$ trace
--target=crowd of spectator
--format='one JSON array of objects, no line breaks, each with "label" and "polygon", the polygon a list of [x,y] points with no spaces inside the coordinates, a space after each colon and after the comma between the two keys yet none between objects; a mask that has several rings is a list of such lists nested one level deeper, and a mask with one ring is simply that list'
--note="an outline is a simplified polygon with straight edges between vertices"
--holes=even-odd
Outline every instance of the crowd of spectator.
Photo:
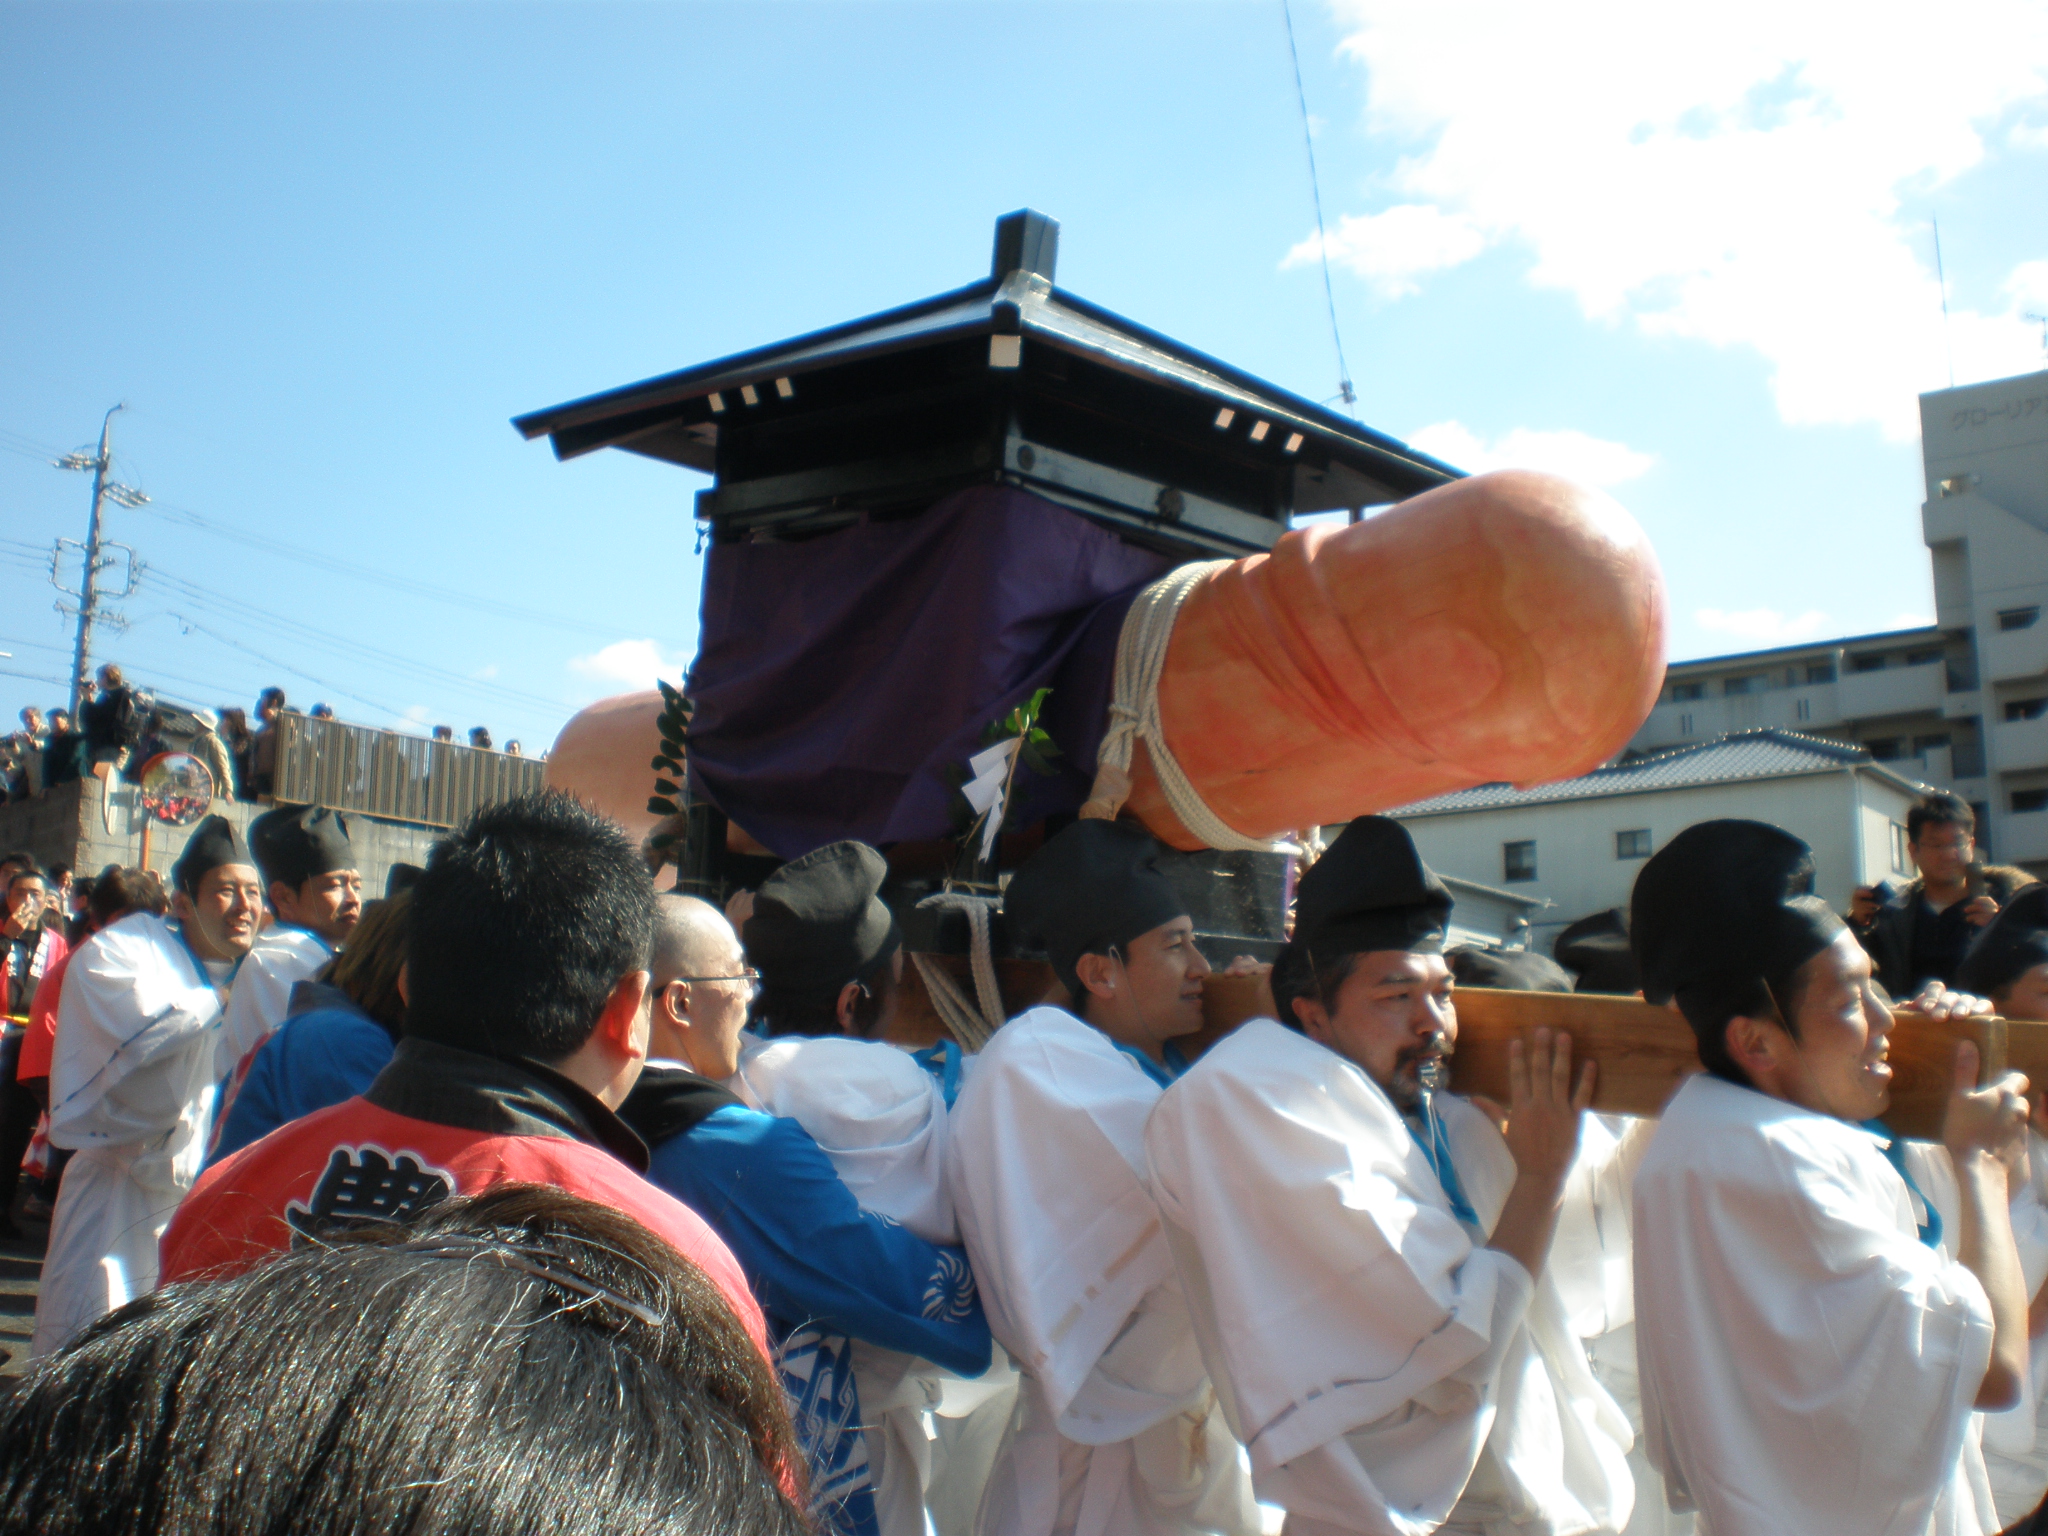
[{"label": "crowd of spectator", "polygon": [[[67,709],[27,706],[19,712],[20,729],[0,738],[0,803],[27,799],[105,768],[105,773],[139,783],[144,766],[163,752],[190,753],[206,766],[215,786],[244,801],[268,800],[275,792],[280,718],[297,713],[283,688],[262,689],[252,713],[238,707],[167,709],[128,682],[118,664],[101,666],[95,691],[79,706],[76,717]],[[477,725],[467,733],[470,748],[496,751],[489,728]],[[311,720],[335,721],[333,706],[319,701],[303,713]],[[452,744],[457,740],[452,726],[436,725],[431,739]],[[516,738],[500,749],[508,756],[525,755]]]}]

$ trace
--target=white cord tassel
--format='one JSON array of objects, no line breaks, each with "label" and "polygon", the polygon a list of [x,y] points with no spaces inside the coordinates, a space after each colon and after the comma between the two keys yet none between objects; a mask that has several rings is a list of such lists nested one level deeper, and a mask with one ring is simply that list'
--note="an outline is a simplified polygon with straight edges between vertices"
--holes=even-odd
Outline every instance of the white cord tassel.
[{"label": "white cord tassel", "polygon": [[984,1023],[948,972],[931,955],[913,952],[911,958],[942,1022],[965,1052],[974,1053],[985,1047],[992,1032]]},{"label": "white cord tassel", "polygon": [[[1006,1018],[993,961],[990,921],[997,899],[959,891],[943,891],[924,898],[917,904],[921,908],[962,911],[968,918],[971,933],[970,958],[981,1018],[982,1040],[1003,1024]],[[967,1004],[963,994],[961,999],[963,1007]]]},{"label": "white cord tassel", "polygon": [[1132,603],[1119,634],[1108,729],[1098,751],[1098,765],[1089,798],[1078,813],[1082,818],[1115,820],[1131,791],[1130,769],[1136,741],[1143,740],[1169,807],[1189,832],[1209,847],[1221,850],[1292,853],[1298,850],[1290,842],[1248,837],[1222,821],[1204,802],[1179,765],[1167,743],[1159,711],[1158,686],[1178,611],[1187,594],[1209,574],[1235,562],[1213,561],[1182,565],[1145,587]]}]

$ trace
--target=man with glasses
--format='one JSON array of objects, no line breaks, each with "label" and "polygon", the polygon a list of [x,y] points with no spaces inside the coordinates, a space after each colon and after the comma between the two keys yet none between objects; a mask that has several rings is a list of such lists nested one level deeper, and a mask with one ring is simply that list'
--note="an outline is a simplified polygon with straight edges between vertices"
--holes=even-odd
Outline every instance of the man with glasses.
[{"label": "man with glasses", "polygon": [[[928,1435],[906,1435],[883,1388],[912,1383],[917,1398],[910,1417],[939,1404],[917,1382],[935,1366],[972,1378],[987,1371],[990,1339],[963,1253],[924,1234],[889,1205],[889,1181],[863,1184],[866,1205],[801,1121],[752,1106],[724,1084],[740,1070],[741,1032],[758,985],[731,924],[702,900],[671,895],[660,898],[652,963],[649,1063],[621,1114],[652,1147],[649,1177],[699,1212],[731,1247],[763,1305],[826,1528],[846,1536],[908,1536],[925,1531],[924,1491],[933,1458]],[[860,934],[892,935],[885,907],[877,918],[866,860],[850,854],[817,861],[762,889],[768,904],[801,910],[827,951],[852,934],[849,956],[875,946]],[[851,1121],[888,1107],[864,1098],[858,1059],[844,1081],[840,1110]],[[893,1053],[914,1081],[928,1081],[907,1056],[879,1043],[822,1040],[784,1043]],[[857,1169],[863,1153],[846,1149]]]},{"label": "man with glasses", "polygon": [[1937,790],[1924,798],[1907,813],[1907,846],[1919,876],[1885,903],[1875,887],[1856,889],[1847,921],[1875,965],[1877,980],[1896,998],[1912,997],[1933,982],[1954,987],[1963,957],[1976,936],[2032,877],[2016,868],[1982,866],[1974,840],[1975,816],[1969,805],[1953,793]]}]

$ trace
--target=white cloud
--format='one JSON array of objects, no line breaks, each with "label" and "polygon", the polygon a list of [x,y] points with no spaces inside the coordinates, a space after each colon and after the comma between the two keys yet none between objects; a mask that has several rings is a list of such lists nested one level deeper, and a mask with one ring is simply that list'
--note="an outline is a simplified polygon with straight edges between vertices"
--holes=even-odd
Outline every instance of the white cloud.
[{"label": "white cloud", "polygon": [[658,677],[675,676],[686,666],[686,658],[667,656],[658,642],[652,639],[629,639],[612,643],[589,655],[572,657],[567,664],[571,670],[592,680],[627,684],[637,691],[651,689]]},{"label": "white cloud", "polygon": [[1455,466],[1475,472],[1506,468],[1545,470],[1588,485],[1605,488],[1640,477],[1655,465],[1655,457],[1614,441],[1601,439],[1576,430],[1542,431],[1516,427],[1489,445],[1460,422],[1453,420],[1428,425],[1408,435],[1408,444]]},{"label": "white cloud", "polygon": [[484,666],[470,674],[475,679],[488,681],[496,678],[499,674],[499,668],[497,664],[493,663]]},{"label": "white cloud", "polygon": [[1716,608],[1702,608],[1695,611],[1694,620],[1703,629],[1729,634],[1743,640],[1763,645],[1789,644],[1817,637],[1829,626],[1828,615],[1816,610],[1809,610],[1794,617],[1769,608],[1729,611]]},{"label": "white cloud", "polygon": [[[1327,241],[1330,261],[1371,282],[1386,297],[1398,297],[1419,291],[1416,277],[1457,265],[1481,253],[1487,240],[1468,220],[1428,204],[1403,204],[1373,215],[1345,215]],[[1292,248],[1282,262],[1282,270],[1316,262],[1321,241],[1313,234]]]},{"label": "white cloud", "polygon": [[[2048,8],[2035,0],[1984,0],[1965,27],[1930,24],[1927,13],[1898,2],[1731,0],[1711,14],[1621,0],[1563,0],[1539,7],[1519,0],[1332,0],[1347,34],[1341,50],[1368,71],[1368,127],[1408,149],[1389,181],[1397,206],[1367,219],[1365,276],[1384,287],[1468,257],[1452,230],[1528,251],[1532,283],[1570,293],[1588,316],[1667,337],[1753,349],[1769,361],[1778,414],[1791,425],[1876,422],[1898,440],[1917,432],[1917,391],[1945,385],[1950,350],[1959,382],[2039,367],[2039,346],[2016,310],[1984,314],[1954,304],[1945,336],[1928,226],[1903,207],[1977,166],[2015,108],[2048,95]],[[1349,220],[1330,243],[1337,260]]]}]

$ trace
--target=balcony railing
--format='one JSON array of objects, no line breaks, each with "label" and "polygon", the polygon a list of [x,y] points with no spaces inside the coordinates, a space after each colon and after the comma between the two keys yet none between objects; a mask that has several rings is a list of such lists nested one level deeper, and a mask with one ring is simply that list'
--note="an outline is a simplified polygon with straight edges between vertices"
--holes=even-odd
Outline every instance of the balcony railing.
[{"label": "balcony railing", "polygon": [[279,718],[274,798],[292,804],[318,804],[385,818],[440,827],[457,826],[480,808],[544,788],[545,765],[540,760],[288,713]]}]

